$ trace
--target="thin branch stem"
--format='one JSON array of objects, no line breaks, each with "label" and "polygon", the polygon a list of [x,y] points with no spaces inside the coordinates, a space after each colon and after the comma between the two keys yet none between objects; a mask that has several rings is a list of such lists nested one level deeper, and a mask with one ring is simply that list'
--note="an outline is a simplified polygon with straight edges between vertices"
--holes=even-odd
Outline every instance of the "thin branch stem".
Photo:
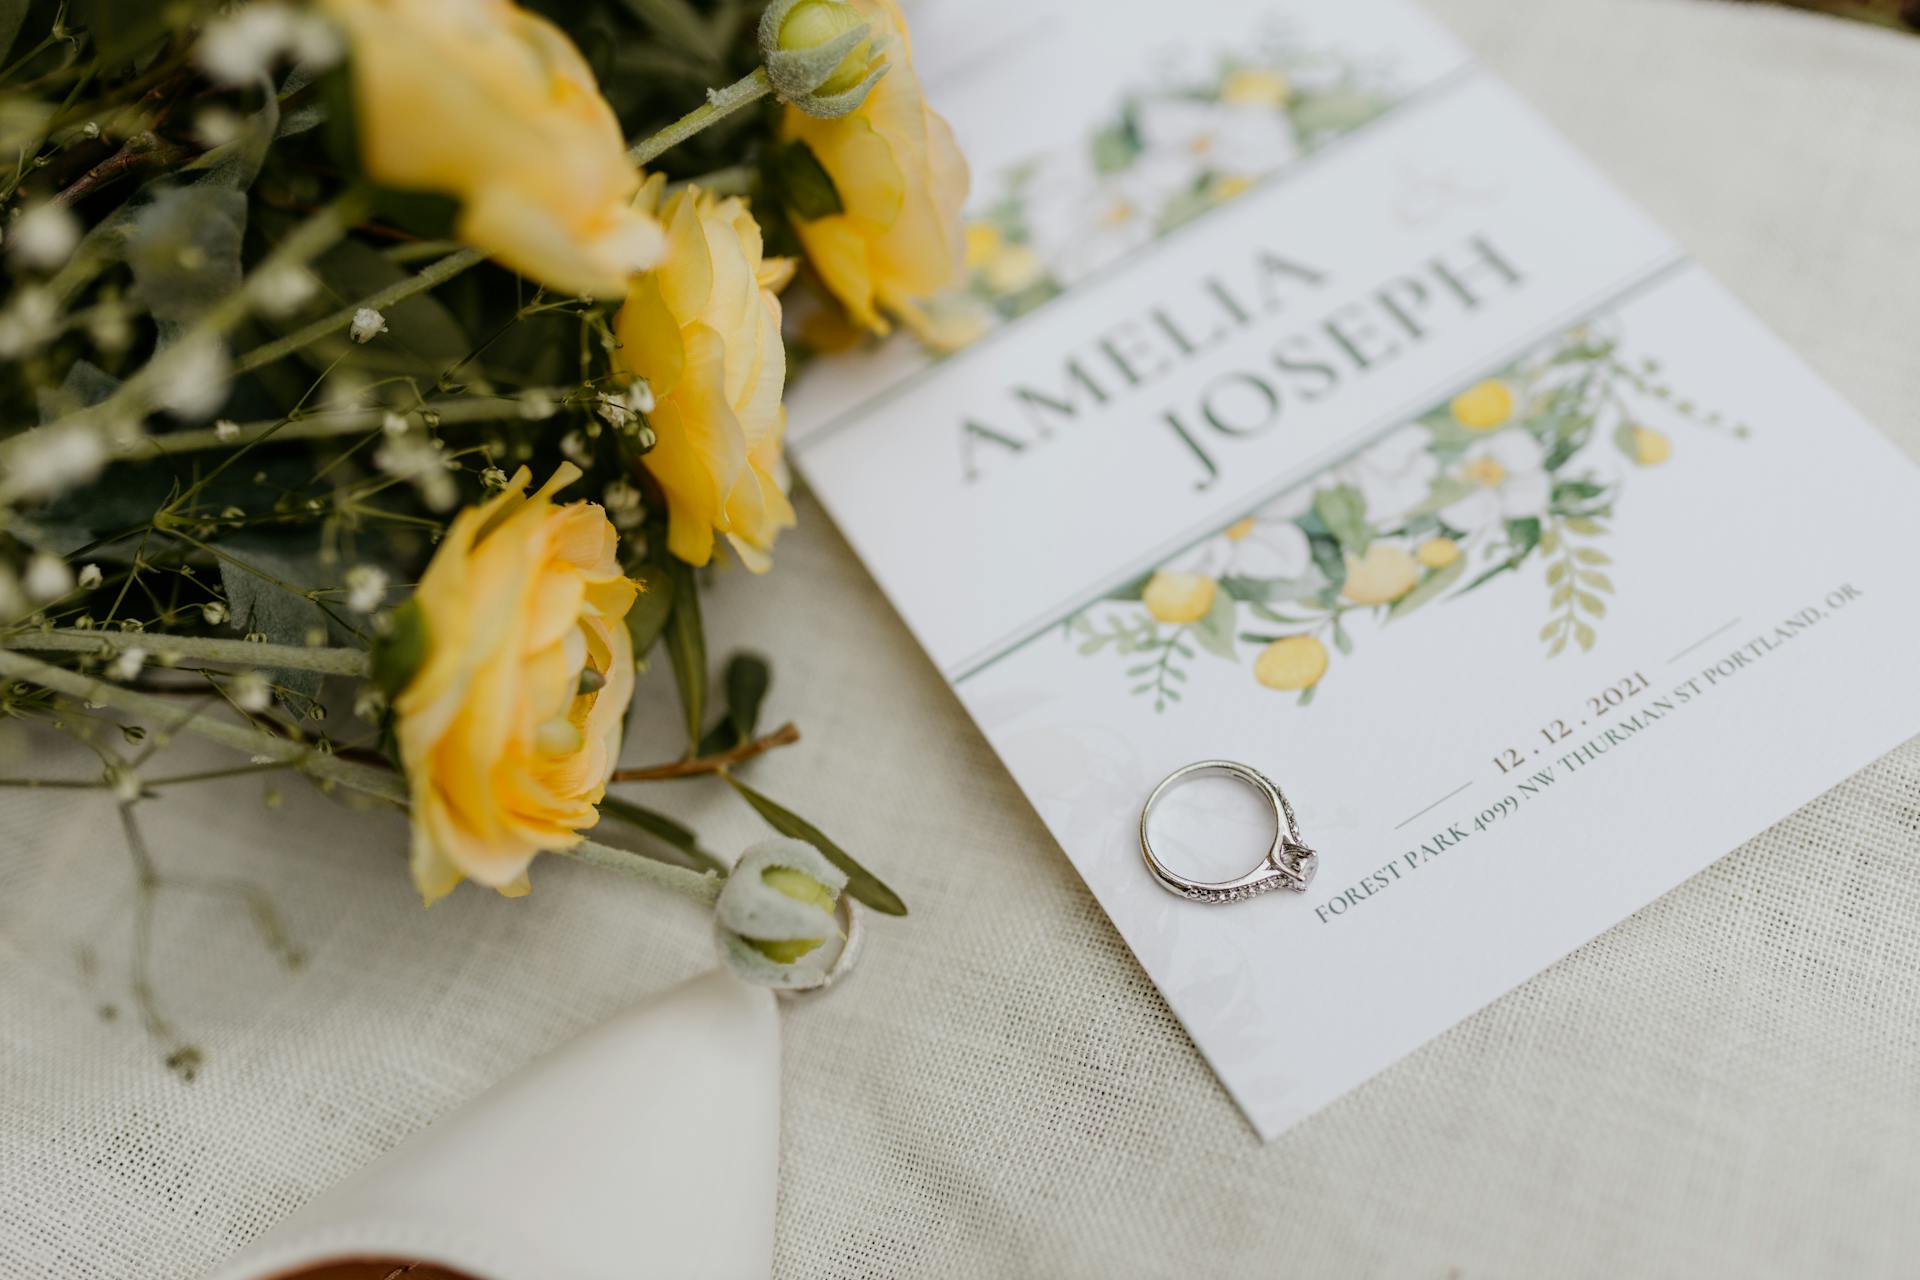
[{"label": "thin branch stem", "polygon": [[26,631],[0,638],[0,646],[16,650],[76,652],[105,656],[137,648],[154,657],[167,656],[224,662],[251,667],[294,669],[341,675],[365,676],[371,667],[368,653],[362,650],[349,648],[322,648],[261,643],[235,639],[183,636],[160,632],[60,628],[46,631]]},{"label": "thin branch stem", "polygon": [[486,260],[489,255],[478,249],[468,248],[448,255],[411,276],[343,307],[291,333],[246,352],[234,361],[233,372],[238,376],[304,348],[322,338],[350,327],[357,312],[362,309],[385,310],[419,293],[432,289]]},{"label": "thin branch stem", "polygon": [[[393,409],[384,406],[362,409],[320,411],[292,419],[282,418],[245,423],[223,435],[218,428],[203,428],[172,432],[128,442],[116,448],[116,456],[132,459],[249,445],[270,437],[276,442],[323,439],[359,434],[379,428]],[[532,390],[513,397],[475,394],[429,402],[412,411],[436,414],[439,426],[504,420],[520,415],[524,398],[546,397],[558,405],[576,388],[552,387]]]},{"label": "thin branch stem", "polygon": [[553,850],[556,854],[670,890],[697,902],[709,905],[716,901],[725,882],[725,877],[712,872],[698,871],[584,838],[580,843],[569,849]]},{"label": "thin branch stem", "polygon": [[777,748],[798,742],[801,736],[796,726],[790,721],[771,733],[747,742],[721,753],[653,766],[616,770],[608,778],[611,783],[662,781],[722,772],[733,766]]},{"label": "thin branch stem", "polygon": [[628,156],[636,165],[646,165],[669,149],[689,139],[708,127],[771,93],[772,85],[764,67],[756,67],[752,73],[721,89],[709,90],[707,102],[629,149]]}]

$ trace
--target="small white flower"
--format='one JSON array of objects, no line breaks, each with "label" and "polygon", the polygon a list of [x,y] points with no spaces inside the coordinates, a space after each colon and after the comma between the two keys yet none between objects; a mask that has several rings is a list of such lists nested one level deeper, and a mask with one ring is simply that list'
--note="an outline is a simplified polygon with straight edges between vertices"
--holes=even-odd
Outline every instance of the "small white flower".
[{"label": "small white flower", "polygon": [[523,418],[530,421],[539,421],[551,417],[558,409],[552,398],[543,391],[532,391],[523,394],[520,398],[520,413]]},{"label": "small white flower", "polygon": [[229,419],[221,419],[214,424],[215,437],[222,442],[230,442],[238,439],[240,434],[239,424]]},{"label": "small white flower", "polygon": [[404,436],[410,427],[406,416],[396,412],[389,411],[383,416],[381,424],[382,432],[391,437]]},{"label": "small white flower", "polygon": [[626,399],[630,408],[639,413],[651,413],[656,406],[655,398],[646,379],[636,379],[629,388]]},{"label": "small white flower", "polygon": [[50,291],[37,285],[18,289],[4,312],[0,312],[0,359],[16,358],[37,348],[57,334],[59,311],[58,302]]},{"label": "small white flower", "polygon": [[104,303],[92,310],[86,321],[88,335],[101,351],[108,354],[114,354],[124,350],[131,344],[133,333],[126,307]]},{"label": "small white flower", "polygon": [[81,230],[78,220],[66,207],[43,201],[28,209],[12,223],[7,243],[8,250],[23,266],[38,270],[52,270],[64,264],[77,244]]},{"label": "small white flower", "polygon": [[268,708],[271,698],[271,687],[265,677],[256,671],[247,671],[236,676],[228,686],[228,693],[235,705],[248,712],[262,712]]},{"label": "small white flower", "polygon": [[1440,510],[1441,520],[1449,527],[1469,535],[1502,521],[1542,515],[1550,501],[1552,482],[1544,467],[1544,450],[1528,432],[1509,429],[1471,445],[1456,472],[1468,488],[1465,495]]},{"label": "small white flower", "polygon": [[1377,527],[1391,527],[1427,499],[1440,467],[1430,450],[1431,432],[1424,426],[1413,424],[1398,428],[1335,471],[1336,482],[1354,486],[1364,499],[1367,519]]},{"label": "small white flower", "polygon": [[447,510],[457,502],[457,487],[449,473],[449,464],[438,443],[417,432],[390,437],[373,456],[374,465],[386,473],[406,480],[413,484],[427,505],[436,510]]},{"label": "small white flower", "polygon": [[204,418],[219,408],[228,395],[231,364],[224,344],[213,338],[189,338],[156,359],[160,369],[153,391],[156,403],[184,419]]},{"label": "small white flower", "polygon": [[298,264],[285,263],[263,270],[253,282],[253,291],[261,312],[269,316],[282,316],[294,311],[314,296],[318,289],[318,282],[310,271]]},{"label": "small white flower", "polygon": [[386,573],[377,567],[361,564],[349,570],[344,579],[348,590],[347,603],[349,608],[358,613],[369,614],[383,603],[389,580]]},{"label": "small white flower", "polygon": [[377,722],[387,705],[386,694],[375,685],[369,683],[361,686],[356,693],[353,712],[356,717],[371,722]]},{"label": "small white flower", "polygon": [[605,487],[602,497],[604,508],[613,524],[620,529],[630,528],[638,524],[643,517],[643,504],[641,492],[633,485],[623,480],[614,480]]},{"label": "small white flower", "polygon": [[1,459],[0,472],[7,475],[7,487],[26,495],[53,496],[94,478],[106,463],[108,452],[102,433],[84,424],[33,430],[13,438]]},{"label": "small white flower", "polygon": [[217,625],[225,621],[228,616],[228,610],[225,604],[215,601],[203,605],[201,612],[206,623],[210,625]]},{"label": "small white flower", "polygon": [[45,603],[65,595],[73,588],[74,580],[71,570],[62,558],[43,552],[32,557],[28,564],[23,584],[29,597],[37,603]]},{"label": "small white flower", "polygon": [[80,569],[77,577],[78,585],[83,589],[91,590],[99,587],[103,580],[103,572],[96,563],[88,563]]},{"label": "small white flower", "polygon": [[202,70],[216,83],[229,86],[252,84],[266,76],[282,51],[294,40],[297,21],[291,10],[273,0],[261,0],[235,10],[207,25],[195,53]]},{"label": "small white flower", "polygon": [[355,313],[350,326],[349,333],[353,342],[360,344],[365,344],[388,329],[386,319],[380,311],[369,307],[361,307]]},{"label": "small white flower", "polygon": [[508,482],[507,472],[498,467],[488,467],[482,471],[480,478],[484,486],[490,490],[504,490]]},{"label": "small white flower", "polygon": [[304,12],[296,17],[287,38],[287,48],[293,60],[308,69],[316,71],[323,70],[336,64],[344,52],[339,32],[333,24],[313,13]]},{"label": "small white flower", "polygon": [[624,399],[609,399],[603,398],[596,404],[596,410],[607,423],[617,430],[624,429],[635,421],[635,414],[627,405]]},{"label": "small white flower", "polygon": [[584,468],[591,465],[593,455],[581,431],[575,430],[566,433],[559,442],[559,448],[564,457]]},{"label": "small white flower", "polygon": [[125,682],[136,679],[145,663],[147,654],[145,650],[136,646],[127,648],[120,651],[108,668],[109,675],[118,680]]},{"label": "small white flower", "polygon": [[245,121],[238,114],[222,106],[209,106],[195,116],[193,128],[195,135],[204,146],[211,149],[227,144],[240,136]]}]

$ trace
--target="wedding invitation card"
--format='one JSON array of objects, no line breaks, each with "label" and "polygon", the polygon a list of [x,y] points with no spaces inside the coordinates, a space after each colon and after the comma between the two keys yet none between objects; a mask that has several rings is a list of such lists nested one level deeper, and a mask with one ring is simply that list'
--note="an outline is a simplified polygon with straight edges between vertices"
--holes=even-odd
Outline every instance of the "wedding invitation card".
[{"label": "wedding invitation card", "polygon": [[[1222,0],[1203,6],[1096,0],[1038,6],[994,0],[921,10],[923,73],[975,166],[966,311],[981,336],[943,359],[902,340],[808,374],[792,396],[792,455],[1260,1133],[1272,1137],[1648,902],[1920,729],[1920,666],[1909,657],[1920,607],[1904,595],[1920,533],[1920,474],[1515,96],[1418,11],[1392,0],[1323,4]],[[1284,788],[1321,863],[1309,890],[1214,906],[1170,896],[1146,873],[1137,844],[1141,804],[1160,777],[1191,761],[1222,757],[1249,763]],[[1187,875],[1223,880],[1257,863],[1272,829],[1255,796],[1223,784],[1190,792],[1169,841]]]}]

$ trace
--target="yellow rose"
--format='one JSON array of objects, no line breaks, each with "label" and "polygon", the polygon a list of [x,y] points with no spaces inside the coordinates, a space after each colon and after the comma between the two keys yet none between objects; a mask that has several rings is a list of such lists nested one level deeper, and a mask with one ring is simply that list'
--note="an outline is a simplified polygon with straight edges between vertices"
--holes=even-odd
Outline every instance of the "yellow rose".
[{"label": "yellow rose", "polygon": [[1499,427],[1510,419],[1514,406],[1514,396],[1507,382],[1497,379],[1487,379],[1455,396],[1451,403],[1451,412],[1457,422],[1468,430],[1485,431]]},{"label": "yellow rose", "polygon": [[1265,687],[1285,691],[1303,690],[1315,686],[1326,672],[1329,658],[1326,648],[1317,638],[1307,635],[1292,635],[1275,640],[1256,659],[1254,669],[1255,679]]},{"label": "yellow rose", "polygon": [[619,125],[580,53],[558,27],[506,0],[324,0],[324,8],[342,26],[351,47],[355,119],[365,172],[376,182],[394,188],[447,194],[462,204],[454,234],[516,271],[565,294],[619,297],[630,274],[654,264],[664,247],[659,225],[629,204],[641,178],[627,156]]},{"label": "yellow rose", "polygon": [[[668,254],[657,270],[635,277],[613,325],[622,347],[615,353],[616,366],[647,379],[656,403],[647,417],[658,441],[642,462],[663,488],[668,502],[670,551],[695,566],[709,563],[716,533],[724,533],[744,564],[755,573],[769,569],[775,536],[795,522],[781,449],[786,417],[781,401],[786,369],[777,291],[792,277],[792,260],[764,258],[761,234],[744,201],[688,187],[671,196],[659,214],[668,236]],[[653,209],[665,184],[657,174],[647,181],[640,204]]]},{"label": "yellow rose", "polygon": [[420,664],[393,700],[395,732],[411,795],[413,880],[428,904],[447,894],[464,877],[514,897],[528,891],[527,866],[538,852],[570,848],[591,825],[619,751],[622,723],[634,685],[634,660],[624,619],[639,590],[619,569],[616,531],[599,506],[581,501],[556,507],[550,497],[582,474],[564,463],[546,485],[528,497],[529,470],[521,468],[500,495],[455,517],[413,595],[425,646]]},{"label": "yellow rose", "polygon": [[1173,624],[1187,624],[1195,622],[1206,616],[1212,608],[1216,592],[1215,580],[1204,575],[1163,569],[1154,573],[1143,591],[1142,599],[1150,614],[1159,622]]},{"label": "yellow rose", "polygon": [[1346,556],[1346,578],[1341,595],[1361,606],[1389,603],[1398,599],[1412,589],[1418,577],[1418,568],[1413,556],[1402,548],[1381,542],[1373,542],[1362,557]]},{"label": "yellow rose", "polygon": [[1455,540],[1441,535],[1424,541],[1416,550],[1416,557],[1422,565],[1430,569],[1441,569],[1453,563],[1459,558],[1460,548]]},{"label": "yellow rose", "polygon": [[947,123],[927,106],[913,65],[906,25],[895,0],[852,0],[870,27],[889,67],[857,109],[837,119],[816,118],[788,106],[780,129],[784,138],[805,143],[833,183],[842,211],[813,219],[795,218],[795,229],[813,267],[857,323],[877,334],[889,331],[883,309],[919,331],[923,317],[918,303],[959,283],[966,241],[959,216],[968,188],[968,171]]},{"label": "yellow rose", "polygon": [[1670,458],[1672,450],[1671,441],[1665,434],[1653,429],[1634,425],[1631,429],[1631,437],[1634,461],[1643,466],[1651,466],[1663,463]]}]

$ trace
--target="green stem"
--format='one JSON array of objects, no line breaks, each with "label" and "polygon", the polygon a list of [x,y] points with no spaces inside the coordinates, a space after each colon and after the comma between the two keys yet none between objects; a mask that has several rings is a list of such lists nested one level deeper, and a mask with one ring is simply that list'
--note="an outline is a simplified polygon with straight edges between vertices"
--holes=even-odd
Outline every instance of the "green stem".
[{"label": "green stem", "polygon": [[488,255],[479,249],[469,248],[452,253],[409,277],[339,309],[289,334],[250,350],[235,360],[233,370],[236,375],[243,374],[301,349],[322,338],[350,327],[357,312],[362,309],[385,310],[417,294],[436,287],[486,260]]},{"label": "green stem", "polygon": [[369,656],[365,651],[351,648],[317,648],[261,643],[235,639],[182,636],[159,632],[62,629],[27,631],[0,638],[0,647],[17,650],[93,653],[103,656],[138,648],[151,655],[206,660],[255,667],[308,670],[329,674],[365,676],[369,670]]},{"label": "green stem", "polygon": [[[240,424],[237,431],[222,435],[217,428],[200,428],[147,437],[120,445],[115,452],[118,458],[138,458],[250,445],[270,436],[275,442],[320,439],[352,435],[379,428],[391,409],[384,407],[324,411],[292,419],[281,418]],[[512,397],[475,394],[424,404],[419,411],[435,414],[440,425],[496,421],[518,416],[522,398],[545,395],[558,405],[576,388],[553,387],[534,390]]]},{"label": "green stem", "polygon": [[[394,771],[339,758],[325,751],[244,725],[182,709],[169,702],[0,648],[0,677],[30,682],[69,696],[159,723],[158,737],[185,730],[269,762],[299,768],[323,781],[337,784],[405,807],[409,799],[406,779]],[[567,857],[663,888],[708,906],[716,901],[724,881],[723,876],[675,866],[588,839],[570,849],[553,851]]]},{"label": "green stem", "polygon": [[771,93],[772,86],[764,67],[756,67],[753,72],[725,88],[708,91],[708,101],[672,124],[634,145],[627,156],[637,165],[646,165],[669,149],[694,136],[706,128]]},{"label": "green stem", "polygon": [[697,902],[711,904],[716,901],[726,878],[713,872],[693,870],[586,839],[572,848],[552,851],[580,862],[605,869],[676,892]]},{"label": "green stem", "polygon": [[200,710],[186,710],[163,699],[124,688],[104,680],[50,664],[10,649],[0,649],[0,677],[27,681],[68,696],[156,722],[158,737],[184,730],[254,756],[301,769],[314,776],[404,806],[408,797],[404,778],[392,771],[338,758],[312,745],[274,735],[247,725],[215,717]]}]

